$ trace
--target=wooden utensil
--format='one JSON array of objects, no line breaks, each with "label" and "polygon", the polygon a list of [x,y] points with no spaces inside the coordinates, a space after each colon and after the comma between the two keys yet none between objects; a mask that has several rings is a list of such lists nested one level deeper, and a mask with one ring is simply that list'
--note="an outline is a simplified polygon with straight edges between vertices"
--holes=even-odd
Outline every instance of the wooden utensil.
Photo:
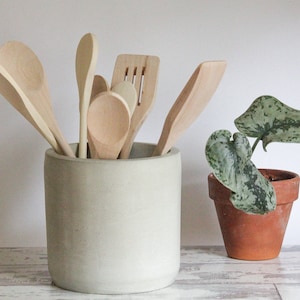
[{"label": "wooden utensil", "polygon": [[129,81],[123,81],[112,87],[112,91],[120,95],[126,102],[128,106],[130,113],[131,117],[133,115],[133,111],[134,112],[137,105],[137,93],[135,88],[133,84]]},{"label": "wooden utensil", "polygon": [[[137,96],[136,91],[134,86],[131,82],[127,81],[122,81],[111,89],[111,91],[116,93],[122,97],[126,102],[128,106],[130,112],[130,116],[132,116],[134,110],[137,104]],[[102,76],[98,75],[96,75],[94,79],[93,90],[92,92],[91,103],[96,99],[98,94],[109,90],[109,86],[106,81]],[[91,156],[95,156],[96,151],[96,147],[93,143],[93,139],[89,136],[89,131],[88,134],[89,148]]]},{"label": "wooden utensil", "polygon": [[205,107],[217,88],[226,68],[226,61],[208,61],[199,65],[196,69],[180,94],[169,112],[165,121],[159,141],[154,151],[153,156],[163,155],[168,152],[170,148],[174,145],[176,141],[193,122],[199,115]]},{"label": "wooden utensil", "polygon": [[88,33],[82,37],[78,45],[76,55],[76,76],[79,94],[80,106],[80,124],[79,147],[79,158],[87,158],[87,113],[90,102],[95,71],[97,61],[98,51],[98,46],[96,38],[92,33]]},{"label": "wooden utensil", "polygon": [[129,132],[120,154],[120,158],[128,158],[130,153],[133,141],[140,127],[149,113],[153,105],[156,92],[157,81],[159,65],[159,58],[155,56],[122,54],[117,57],[114,69],[111,86],[114,86],[123,80],[127,80],[133,83],[137,91],[138,101],[136,108],[132,116]]},{"label": "wooden utensil", "polygon": [[[95,99],[98,94],[109,91],[110,89],[109,85],[105,78],[103,76],[99,75],[95,75],[94,78],[93,83],[91,96],[90,103]],[[89,152],[87,155],[87,157],[94,156],[96,156],[96,149],[94,144],[93,143],[93,139],[90,137],[89,132],[88,130],[87,132],[88,142],[88,146]]]},{"label": "wooden utensil", "polygon": [[71,148],[64,138],[59,128],[52,109],[49,92],[43,68],[41,63],[38,58],[32,50],[21,42],[13,41],[4,44],[0,49],[0,63],[11,77],[13,78],[16,83],[26,96],[43,119],[53,134],[62,151],[65,155],[73,157],[75,156]]},{"label": "wooden utensil", "polygon": [[[90,148],[92,158],[113,159],[117,158],[123,145],[128,133],[130,125],[130,112],[127,104],[121,96],[113,92],[105,92],[97,95],[88,108],[88,121],[87,119],[88,131],[89,142],[94,146]],[[93,153],[94,149],[96,153]]]},{"label": "wooden utensil", "polygon": [[62,151],[57,142],[54,136],[47,125],[44,120],[37,111],[30,101],[23,92],[14,80],[0,64],[0,92],[8,102],[30,122],[50,144],[56,152],[62,154]]},{"label": "wooden utensil", "polygon": [[91,96],[90,102],[91,101],[92,101],[96,95],[102,92],[110,90],[109,84],[108,83],[104,77],[100,75],[95,75],[93,81]]}]

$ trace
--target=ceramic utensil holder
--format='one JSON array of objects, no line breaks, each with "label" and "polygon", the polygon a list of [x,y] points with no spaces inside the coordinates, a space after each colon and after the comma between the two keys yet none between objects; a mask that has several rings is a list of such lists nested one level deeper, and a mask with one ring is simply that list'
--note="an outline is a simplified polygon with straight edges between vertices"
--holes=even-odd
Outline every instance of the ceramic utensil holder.
[{"label": "ceramic utensil holder", "polygon": [[[180,152],[175,148],[163,156],[151,157],[155,145],[140,143],[134,143],[130,159],[109,160],[72,158],[55,153],[52,149],[46,150],[44,169],[48,259],[48,268],[54,284],[62,288],[79,292],[105,294],[120,294],[144,292],[166,287],[174,281],[180,267],[180,219],[181,197],[181,163]],[[72,144],[72,148],[77,150],[77,144]]]}]

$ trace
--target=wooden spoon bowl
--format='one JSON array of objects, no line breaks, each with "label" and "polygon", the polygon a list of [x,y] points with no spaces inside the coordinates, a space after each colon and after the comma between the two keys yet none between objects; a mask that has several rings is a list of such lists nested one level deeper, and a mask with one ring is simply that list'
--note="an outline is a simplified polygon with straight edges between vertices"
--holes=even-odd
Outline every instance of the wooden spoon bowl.
[{"label": "wooden spoon bowl", "polygon": [[130,125],[130,112],[127,104],[122,97],[115,93],[111,92],[104,92],[96,96],[89,107],[88,112],[88,119],[87,123],[88,127],[88,135],[91,154],[91,158],[114,159],[118,158],[121,149],[127,136]]}]

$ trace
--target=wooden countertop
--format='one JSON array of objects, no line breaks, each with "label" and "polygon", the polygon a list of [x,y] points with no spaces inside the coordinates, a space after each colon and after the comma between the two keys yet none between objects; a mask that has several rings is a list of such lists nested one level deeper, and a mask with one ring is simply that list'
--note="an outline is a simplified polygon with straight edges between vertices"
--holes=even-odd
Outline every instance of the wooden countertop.
[{"label": "wooden countertop", "polygon": [[111,296],[75,293],[58,288],[52,285],[47,266],[47,255],[46,248],[0,248],[0,299],[44,300],[51,299],[61,299],[68,300],[87,299],[91,300],[98,299],[146,299],[168,299],[172,300],[181,299],[271,299],[298,300],[300,296],[300,246],[283,247],[279,257],[273,260],[261,261],[244,261],[227,258],[224,247],[218,246],[205,246],[203,247],[183,247],[181,251],[181,269],[174,284],[167,288],[147,293],[127,295],[117,295]]}]

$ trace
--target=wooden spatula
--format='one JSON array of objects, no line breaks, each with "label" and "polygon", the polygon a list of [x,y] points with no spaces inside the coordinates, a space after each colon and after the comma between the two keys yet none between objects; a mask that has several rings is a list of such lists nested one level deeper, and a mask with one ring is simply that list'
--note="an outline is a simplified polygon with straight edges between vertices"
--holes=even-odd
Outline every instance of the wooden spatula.
[{"label": "wooden spatula", "polygon": [[133,83],[136,89],[138,98],[138,102],[132,117],[129,132],[120,154],[120,158],[128,158],[129,156],[134,139],[138,131],[151,109],[155,99],[159,64],[159,58],[155,56],[122,54],[117,57],[114,69],[111,86],[114,86],[122,81],[127,80]]},{"label": "wooden spatula", "polygon": [[163,155],[163,154],[167,153],[177,140],[184,132],[195,120],[203,110],[211,98],[217,88],[226,68],[226,61],[209,61],[203,63],[198,66],[187,83],[170,110],[165,121],[159,141],[154,151],[153,156]]}]

